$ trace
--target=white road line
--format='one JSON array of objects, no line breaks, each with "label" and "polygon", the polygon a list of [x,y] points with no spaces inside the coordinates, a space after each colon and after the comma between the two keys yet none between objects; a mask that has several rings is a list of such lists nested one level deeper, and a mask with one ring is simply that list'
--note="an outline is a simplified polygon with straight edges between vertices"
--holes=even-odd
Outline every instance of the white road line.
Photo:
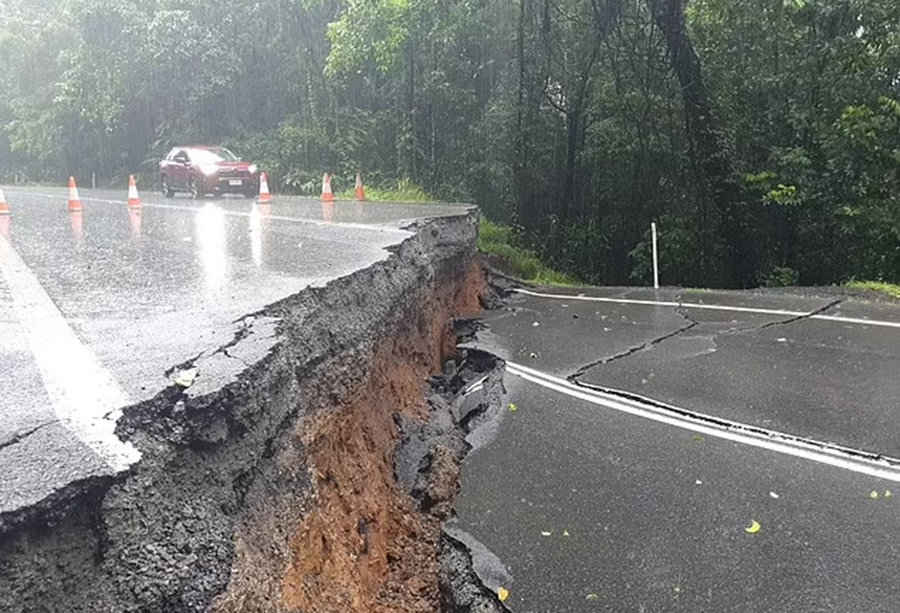
[{"label": "white road line", "polygon": [[129,443],[121,441],[114,433],[117,412],[129,404],[128,397],[90,349],[82,343],[33,273],[6,239],[0,234],[0,270],[7,283],[19,321],[25,334],[57,417],[60,422],[96,453],[115,471],[125,470],[140,458],[140,453]]},{"label": "white road line", "polygon": [[900,329],[900,322],[852,318],[817,314],[807,312],[732,306],[668,301],[658,301],[586,296],[575,296],[560,294],[550,294],[521,289],[515,289],[516,293],[534,297],[571,301],[581,301],[633,305],[682,308],[686,309],[733,312],[782,316],[787,317],[807,317],[814,320]]},{"label": "white road line", "polygon": [[[345,222],[332,222],[299,217],[292,217],[281,215],[266,215],[265,219],[298,223],[320,227],[331,227],[348,228],[383,233],[392,233],[407,236],[412,235],[410,231],[387,225],[362,224]],[[142,208],[151,208],[196,212],[202,208],[171,204],[163,204],[148,202],[143,202]],[[5,190],[6,194],[43,197],[64,200],[68,198],[64,195],[50,194],[31,192],[21,192]],[[82,196],[82,202],[95,202],[105,204],[111,204],[127,206],[127,200],[116,200]],[[251,217],[252,213],[248,211],[234,211],[219,207],[223,214],[238,217]],[[398,220],[399,223],[411,222],[415,220]]]},{"label": "white road line", "polygon": [[663,406],[655,406],[615,395],[580,387],[568,381],[512,362],[507,362],[507,372],[522,379],[574,398],[621,412],[697,433],[771,451],[870,476],[900,483],[900,460],[820,442],[697,414],[687,415],[674,409],[668,410]]},{"label": "white road line", "polygon": [[839,316],[819,315],[814,315],[809,319],[847,324],[869,325],[879,327],[887,327],[900,329],[900,322],[893,322],[855,318],[851,318]]}]

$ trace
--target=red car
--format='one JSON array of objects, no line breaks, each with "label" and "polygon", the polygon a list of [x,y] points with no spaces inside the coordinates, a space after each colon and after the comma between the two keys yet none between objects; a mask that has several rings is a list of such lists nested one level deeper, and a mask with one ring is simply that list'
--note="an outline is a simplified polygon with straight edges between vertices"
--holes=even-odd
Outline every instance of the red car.
[{"label": "red car", "polygon": [[196,199],[209,194],[238,193],[255,198],[259,189],[259,170],[256,164],[244,161],[224,147],[191,147],[174,147],[159,165],[162,192],[165,197],[172,198],[176,192],[186,192]]}]

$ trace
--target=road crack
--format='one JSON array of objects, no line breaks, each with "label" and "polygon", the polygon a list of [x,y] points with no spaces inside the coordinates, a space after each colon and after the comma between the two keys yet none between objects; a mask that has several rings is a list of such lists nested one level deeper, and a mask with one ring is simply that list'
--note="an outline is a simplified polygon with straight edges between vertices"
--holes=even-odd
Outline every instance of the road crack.
[{"label": "road crack", "polygon": [[60,423],[59,420],[54,420],[39,425],[27,431],[17,433],[10,439],[0,444],[0,451],[17,444],[41,430],[47,427]]},{"label": "road crack", "polygon": [[756,331],[774,327],[787,325],[813,317],[824,313],[844,302],[843,297],[832,301],[826,305],[810,312],[805,314],[796,316],[783,320],[767,323],[752,330]]},{"label": "road crack", "polygon": [[675,310],[680,316],[687,320],[688,324],[664,335],[655,338],[611,356],[594,361],[580,368],[573,374],[568,377],[570,381],[575,382],[593,368],[606,365],[613,362],[626,358],[637,353],[649,350],[658,345],[681,335],[699,326],[700,322],[696,321],[688,315],[683,307],[679,305]]},{"label": "road crack", "polygon": [[836,299],[821,307],[807,313],[790,317],[786,319],[775,321],[749,328],[736,328],[725,332],[721,332],[716,335],[750,334],[767,329],[789,325],[795,323],[809,319],[815,316],[823,314],[835,307],[843,303],[844,298]]}]

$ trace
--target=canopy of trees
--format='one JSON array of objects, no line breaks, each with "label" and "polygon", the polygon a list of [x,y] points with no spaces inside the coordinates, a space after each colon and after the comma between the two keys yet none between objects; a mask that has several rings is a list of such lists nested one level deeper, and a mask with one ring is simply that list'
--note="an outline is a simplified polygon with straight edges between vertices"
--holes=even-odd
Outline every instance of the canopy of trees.
[{"label": "canopy of trees", "polygon": [[174,143],[223,143],[266,165],[281,189],[294,190],[326,170],[349,176],[359,170],[376,182],[410,181],[443,199],[477,202],[490,218],[514,225],[523,242],[559,268],[590,282],[617,284],[647,281],[649,273],[648,232],[651,221],[659,222],[662,276],[670,284],[729,287],[787,283],[824,284],[859,278],[900,282],[900,2],[893,0],[327,0],[0,0],[0,177],[49,180],[94,172],[107,181],[129,172],[152,173],[157,159]]}]

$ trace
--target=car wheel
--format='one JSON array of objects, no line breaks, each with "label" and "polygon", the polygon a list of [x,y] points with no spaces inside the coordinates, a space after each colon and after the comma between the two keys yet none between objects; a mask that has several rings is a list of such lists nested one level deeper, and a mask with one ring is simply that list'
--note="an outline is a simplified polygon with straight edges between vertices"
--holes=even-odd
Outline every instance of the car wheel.
[{"label": "car wheel", "polygon": [[162,179],[162,186],[161,190],[162,194],[165,198],[174,198],[176,192],[172,189],[167,176],[163,174]]},{"label": "car wheel", "polygon": [[201,199],[204,195],[203,191],[199,183],[195,177],[191,177],[190,182],[190,194],[193,199]]}]

